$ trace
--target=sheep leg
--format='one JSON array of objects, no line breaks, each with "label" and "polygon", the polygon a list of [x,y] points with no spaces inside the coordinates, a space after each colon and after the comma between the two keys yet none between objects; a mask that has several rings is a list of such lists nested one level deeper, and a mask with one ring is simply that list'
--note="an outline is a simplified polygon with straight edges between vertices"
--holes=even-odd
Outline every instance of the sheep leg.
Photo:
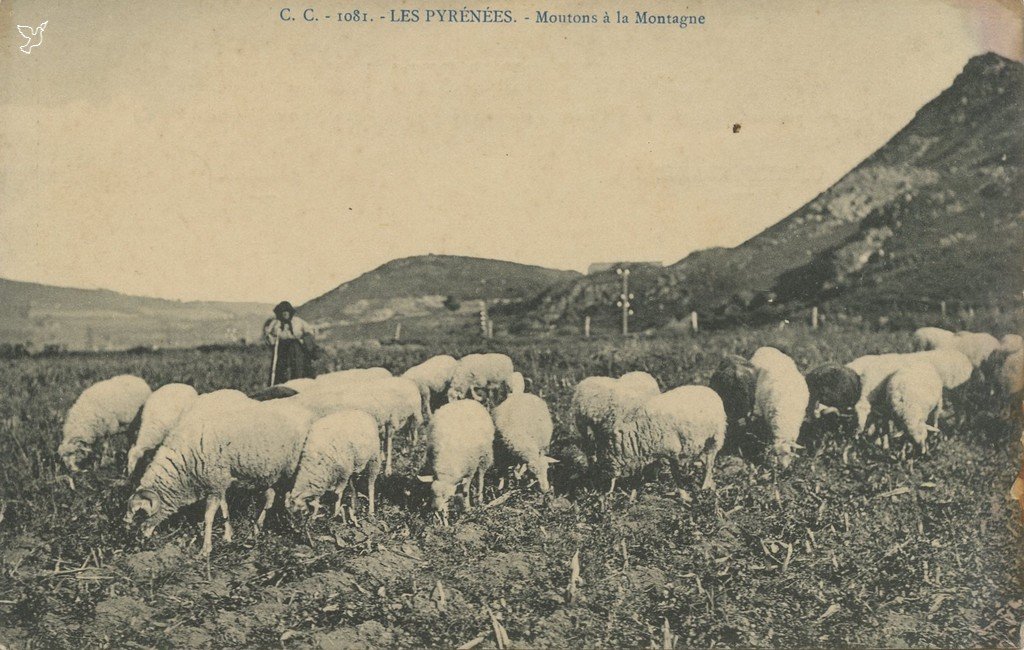
[{"label": "sheep leg", "polygon": [[101,444],[101,453],[99,463],[101,467],[107,466],[113,461],[114,457],[111,440],[110,438],[105,438]]},{"label": "sheep leg", "polygon": [[692,502],[692,498],[687,490],[685,490],[683,486],[684,482],[679,460],[677,457],[673,456],[669,460],[670,467],[674,481],[677,487],[677,495],[686,503]]},{"label": "sheep leg", "polygon": [[334,517],[340,517],[343,523],[347,523],[347,519],[343,504],[344,493],[349,481],[349,477],[345,475],[339,482],[336,488],[336,492],[337,498],[334,505],[333,514]]},{"label": "sheep leg", "polygon": [[608,491],[608,495],[612,495],[614,493],[615,487],[617,480],[617,476],[612,476],[610,483],[610,486]]},{"label": "sheep leg", "polygon": [[385,476],[392,476],[392,454],[393,440],[392,431],[389,425],[386,431],[386,439],[385,446],[386,444]]},{"label": "sheep leg", "polygon": [[368,516],[374,516],[375,512],[375,483],[379,473],[380,465],[379,460],[371,460],[368,464],[366,472],[368,483],[367,491],[368,497]]},{"label": "sheep leg", "polygon": [[351,482],[350,498],[351,508],[351,516],[355,524],[357,509],[357,502],[358,496],[354,477]]},{"label": "sheep leg", "polygon": [[201,551],[201,555],[209,555],[212,551],[212,531],[215,518],[219,505],[219,501],[218,497],[214,495],[207,496],[204,521],[205,525],[204,532],[204,539]]},{"label": "sheep leg", "polygon": [[715,490],[716,484],[713,478],[713,470],[718,451],[716,447],[712,447],[705,452],[704,460],[705,466],[705,474],[702,486],[702,490]]},{"label": "sheep leg", "polygon": [[271,487],[265,491],[265,499],[264,506],[256,521],[256,536],[263,530],[262,529],[267,513],[272,508],[276,494],[275,488]]},{"label": "sheep leg", "polygon": [[484,488],[485,468],[482,467],[478,469],[478,492],[477,497],[478,505],[484,505]]},{"label": "sheep leg", "polygon": [[233,528],[230,521],[229,514],[228,505],[225,492],[220,495],[220,507],[221,513],[225,521],[223,538],[225,542],[231,542],[233,537]]}]

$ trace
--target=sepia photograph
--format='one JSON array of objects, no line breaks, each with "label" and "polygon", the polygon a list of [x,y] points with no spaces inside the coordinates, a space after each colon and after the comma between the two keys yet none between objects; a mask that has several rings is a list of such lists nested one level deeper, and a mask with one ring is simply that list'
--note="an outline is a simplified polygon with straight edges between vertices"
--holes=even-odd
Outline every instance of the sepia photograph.
[{"label": "sepia photograph", "polygon": [[292,0],[0,0],[0,650],[71,648],[1024,648],[1024,2],[1020,0],[522,0],[510,4]]}]

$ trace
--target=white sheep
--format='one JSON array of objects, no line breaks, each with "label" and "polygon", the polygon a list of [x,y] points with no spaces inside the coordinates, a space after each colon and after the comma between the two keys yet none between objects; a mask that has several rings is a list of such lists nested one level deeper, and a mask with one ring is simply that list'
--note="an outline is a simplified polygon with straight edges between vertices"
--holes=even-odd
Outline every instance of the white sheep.
[{"label": "white sheep", "polygon": [[63,427],[63,438],[57,450],[65,465],[72,471],[79,471],[81,463],[95,452],[95,445],[100,444],[102,448],[100,464],[105,464],[112,455],[112,437],[126,425],[133,430],[142,408],[152,391],[148,384],[141,378],[131,375],[120,375],[96,383],[84,390],[68,411]]},{"label": "white sheep", "polygon": [[412,380],[398,377],[359,382],[353,381],[300,393],[291,399],[314,411],[320,417],[342,410],[353,409],[366,411],[377,421],[385,454],[385,474],[390,476],[392,472],[392,460],[393,438],[396,432],[405,432],[415,439],[418,429],[423,423],[421,396],[418,388]]},{"label": "white sheep", "polygon": [[464,495],[467,508],[471,505],[472,484],[474,476],[478,479],[477,502],[483,504],[483,489],[485,472],[493,463],[494,424],[490,415],[485,407],[473,400],[456,400],[436,410],[428,428],[428,439],[426,473],[419,476],[420,480],[431,485],[434,513],[444,524],[448,524],[448,504],[455,492],[457,485],[466,480]]},{"label": "white sheep", "polygon": [[884,386],[886,381],[894,372],[911,363],[924,362],[932,366],[936,371],[945,388],[952,389],[957,388],[970,379],[974,368],[970,360],[960,351],[950,348],[942,348],[931,350],[900,354],[864,355],[846,365],[857,372],[861,379],[861,397],[855,408],[858,422],[858,433],[863,433],[867,426],[873,403],[879,403],[879,392]]},{"label": "white sheep", "polygon": [[470,354],[459,359],[453,370],[447,394],[449,402],[467,398],[482,401],[488,400],[495,402],[508,393],[514,368],[511,360],[507,355],[496,353]]},{"label": "white sheep", "polygon": [[585,378],[579,382],[574,391],[570,406],[570,417],[576,429],[582,450],[592,464],[596,459],[596,449],[595,442],[598,435],[610,435],[615,419],[626,410],[643,402],[648,398],[661,392],[656,382],[652,383],[635,375],[624,383],[614,378],[597,376]]},{"label": "white sheep", "polygon": [[704,386],[682,386],[648,398],[640,404],[627,409],[617,420],[611,435],[600,433],[597,442],[598,464],[611,478],[610,492],[614,490],[617,477],[637,474],[654,461],[665,460],[669,462],[680,496],[685,500],[691,498],[683,486],[681,467],[683,463],[702,457],[705,467],[702,489],[714,489],[713,468],[716,456],[723,444],[727,425],[727,419],[722,400],[712,389]]},{"label": "white sheep", "polygon": [[[334,515],[345,521],[345,513],[342,505],[345,489],[355,475],[365,476],[368,482],[367,492],[369,501],[368,513],[372,516],[375,510],[375,484],[381,464],[381,452],[376,420],[364,411],[347,410],[332,414],[315,421],[310,429],[301,457],[293,488],[285,503],[294,511],[302,510],[312,498],[314,518],[319,512],[321,495],[329,491],[334,491],[337,497],[334,508]],[[351,487],[351,509],[354,521],[358,502],[354,481]]]},{"label": "white sheep", "polygon": [[955,334],[948,330],[936,327],[923,327],[917,329],[913,335],[913,350],[918,351],[937,349],[941,347],[948,347],[953,344],[955,338]]},{"label": "white sheep", "polygon": [[647,395],[654,395],[661,392],[660,387],[656,379],[648,373],[643,371],[631,371],[620,376],[617,381],[622,386],[640,393]]},{"label": "white sheep", "polygon": [[788,355],[774,347],[765,346],[757,349],[751,357],[749,362],[759,370],[766,367],[770,367],[774,369],[785,366],[793,369],[799,371],[795,361]]},{"label": "white sheep", "polygon": [[994,353],[1000,348],[1000,341],[990,334],[965,331],[957,332],[955,339],[948,347],[958,350],[969,358],[974,368],[978,368]]},{"label": "white sheep", "polygon": [[1000,340],[1000,346],[999,351],[1006,354],[1012,354],[1019,351],[1024,350],[1024,337],[1018,334],[1005,334]]},{"label": "white sheep", "polygon": [[943,383],[945,389],[956,389],[971,379],[974,367],[970,359],[962,351],[946,348],[898,355],[908,361],[921,361],[933,366]]},{"label": "white sheep", "polygon": [[526,382],[525,378],[521,372],[516,371],[511,374],[509,385],[509,392],[512,394],[521,394],[526,392]]},{"label": "white sheep", "polygon": [[887,378],[882,403],[874,406],[878,413],[887,415],[899,430],[907,432],[923,454],[927,452],[927,438],[929,430],[938,432],[937,425],[942,406],[942,380],[934,367],[927,363],[918,361],[907,363]]},{"label": "white sheep", "polygon": [[135,442],[128,451],[127,462],[127,475],[132,476],[138,463],[147,452],[159,447],[183,414],[192,407],[199,396],[196,390],[190,385],[179,383],[172,383],[159,388],[150,395],[143,406],[138,436]]},{"label": "white sheep", "polygon": [[225,520],[225,539],[230,541],[232,534],[226,499],[226,490],[235,481],[265,490],[264,506],[256,522],[257,532],[262,526],[267,512],[273,504],[277,486],[294,477],[313,416],[309,411],[287,399],[264,402],[233,403],[220,410],[207,408],[202,417],[187,414],[160,448],[143,475],[138,488],[130,499],[125,522],[131,522],[139,511],[145,514],[142,532],[148,537],[161,522],[181,508],[204,498],[206,502],[203,554],[209,554],[212,548],[212,528],[217,510],[221,510]]},{"label": "white sheep", "polygon": [[797,442],[809,404],[810,394],[806,381],[791,358],[774,348],[761,348],[751,359],[751,363],[758,369],[752,416],[766,425],[771,434],[773,451],[780,465],[785,468],[790,464],[793,455],[800,446]]},{"label": "white sheep", "polygon": [[457,360],[449,355],[436,355],[419,364],[408,369],[402,376],[416,383],[420,391],[425,419],[428,419],[433,410],[433,406],[445,397]]},{"label": "white sheep", "polygon": [[315,386],[316,380],[312,378],[295,378],[278,385],[294,390],[299,393],[310,389]]},{"label": "white sheep", "polygon": [[[317,389],[349,386],[353,383],[360,383],[368,381],[392,378],[392,374],[387,369],[379,367],[371,368],[356,368],[332,372],[319,375],[315,378],[314,382]],[[312,385],[306,384],[301,387],[309,390]]]},{"label": "white sheep", "polygon": [[552,418],[547,404],[543,399],[535,395],[524,393],[517,393],[511,395],[492,411],[496,445],[509,454],[516,464],[525,463],[528,468],[536,477],[541,491],[545,493],[550,490],[548,479],[548,464],[555,461],[546,455],[550,445],[553,428]]}]

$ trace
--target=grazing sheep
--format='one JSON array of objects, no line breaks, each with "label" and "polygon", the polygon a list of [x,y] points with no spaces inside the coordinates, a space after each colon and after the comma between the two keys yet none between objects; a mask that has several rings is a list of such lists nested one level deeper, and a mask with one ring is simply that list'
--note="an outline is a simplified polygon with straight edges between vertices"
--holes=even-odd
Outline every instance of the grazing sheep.
[{"label": "grazing sheep", "polygon": [[757,374],[757,370],[752,363],[740,356],[731,354],[724,357],[710,378],[709,385],[722,399],[729,423],[733,425],[749,417],[753,409]]},{"label": "grazing sheep", "polygon": [[[381,465],[381,453],[376,421],[368,414],[362,411],[348,410],[335,413],[315,421],[310,429],[301,457],[293,488],[285,504],[294,511],[302,510],[312,498],[314,518],[320,510],[320,496],[326,492],[335,491],[337,498],[334,508],[334,515],[346,520],[342,501],[346,487],[355,475],[364,475],[368,482],[369,515],[373,516],[375,509],[375,482]],[[357,505],[356,489],[354,482],[351,487],[351,512],[354,521]]]},{"label": "grazing sheep", "polygon": [[1007,334],[1000,339],[1000,346],[999,351],[1006,354],[1012,354],[1019,351],[1024,350],[1024,337],[1017,334]]},{"label": "grazing sheep", "polygon": [[57,450],[65,465],[72,471],[79,471],[81,463],[94,454],[96,445],[100,444],[102,448],[100,464],[107,464],[112,454],[111,438],[124,426],[133,425],[137,422],[144,404],[152,392],[148,384],[141,378],[131,375],[120,375],[96,383],[84,390],[68,411],[63,428],[63,438]]},{"label": "grazing sheep", "polygon": [[449,402],[469,398],[479,401],[499,402],[508,392],[514,368],[511,360],[507,355],[496,353],[470,354],[459,359],[453,370],[447,394]]},{"label": "grazing sheep", "polygon": [[522,373],[516,371],[511,374],[509,385],[509,392],[512,394],[521,394],[526,392],[526,383],[525,378]]},{"label": "grazing sheep", "polygon": [[942,347],[947,347],[953,344],[956,335],[951,331],[936,327],[923,327],[916,330],[913,335],[913,350],[920,351],[938,349]]},{"label": "grazing sheep", "polygon": [[925,362],[933,366],[940,377],[945,389],[956,389],[971,379],[974,368],[969,358],[961,352],[954,349],[942,348],[940,349],[911,353],[898,356],[910,362],[917,361]]},{"label": "grazing sheep", "polygon": [[448,520],[448,504],[458,484],[466,480],[465,499],[467,507],[471,506],[472,482],[474,475],[478,478],[477,501],[482,505],[484,477],[486,471],[493,463],[494,424],[486,408],[474,400],[457,400],[441,407],[435,412],[428,428],[428,440],[426,473],[419,476],[420,480],[431,485],[435,515],[447,526]]},{"label": "grazing sheep", "polygon": [[715,459],[723,444],[727,423],[727,418],[722,400],[714,390],[703,386],[683,386],[653,396],[627,410],[616,422],[611,436],[600,434],[597,443],[599,465],[611,478],[611,492],[618,477],[636,474],[653,462],[664,459],[669,462],[680,496],[689,501],[689,495],[683,487],[681,463],[691,461],[699,456],[703,458],[705,469],[702,489],[714,489],[713,468]]},{"label": "grazing sheep", "polygon": [[861,395],[861,380],[859,375],[849,367],[830,363],[816,367],[805,376],[810,396],[810,403],[812,407],[819,405],[841,412],[847,412],[853,410]]},{"label": "grazing sheep", "polygon": [[789,465],[796,450],[800,448],[797,442],[810,400],[808,385],[792,359],[773,348],[761,348],[750,361],[759,369],[755,392],[753,415],[767,426],[772,438],[772,449],[778,462],[783,468]]},{"label": "grazing sheep", "polygon": [[1008,356],[1000,367],[998,375],[998,383],[999,389],[1003,396],[1009,399],[1010,403],[1015,405],[1019,402],[1024,391],[1024,350],[1020,350]]},{"label": "grazing sheep", "polygon": [[307,390],[313,387],[317,389],[328,389],[345,387],[355,383],[392,378],[392,374],[387,369],[379,367],[371,368],[357,368],[327,373],[316,376],[313,386],[308,385],[303,386]]},{"label": "grazing sheep", "polygon": [[199,396],[194,387],[185,384],[173,383],[159,388],[150,395],[143,406],[138,436],[135,442],[128,451],[127,464],[127,475],[132,476],[138,463],[147,452],[159,447],[183,414],[192,407]]},{"label": "grazing sheep", "polygon": [[516,392],[492,410],[496,446],[507,452],[513,458],[515,463],[525,463],[529,469],[536,477],[541,491],[545,493],[550,490],[548,479],[548,464],[555,461],[546,455],[553,431],[553,423],[548,406],[543,399],[535,395]]},{"label": "grazing sheep", "polygon": [[904,354],[884,354],[880,355],[864,355],[845,365],[859,375],[861,384],[861,393],[860,398],[854,408],[857,418],[857,434],[863,434],[867,427],[872,408],[872,403],[879,403],[878,395],[888,377],[905,365],[907,361]]},{"label": "grazing sheep", "polygon": [[436,355],[419,364],[408,369],[402,376],[413,381],[419,387],[425,419],[429,419],[435,405],[439,404],[445,397],[457,360],[449,355]]},{"label": "grazing sheep", "polygon": [[235,480],[265,490],[265,504],[256,522],[257,531],[261,528],[267,512],[273,504],[276,488],[294,476],[313,416],[309,411],[287,399],[265,402],[222,402],[223,409],[205,409],[201,417],[191,413],[182,418],[177,431],[166,439],[143,475],[138,488],[129,500],[126,522],[132,522],[136,513],[141,512],[146,516],[141,530],[148,538],[162,521],[181,508],[201,499],[206,499],[205,526],[202,554],[209,554],[212,548],[212,528],[218,507],[225,518],[225,539],[230,540],[232,531],[227,510],[226,490]]},{"label": "grazing sheep", "polygon": [[654,395],[661,392],[660,387],[656,379],[648,373],[643,371],[631,371],[620,376],[617,381],[619,385],[631,390],[647,395]]},{"label": "grazing sheep", "polygon": [[775,369],[785,366],[791,366],[793,370],[799,371],[795,362],[791,357],[779,350],[773,347],[766,346],[758,348],[750,358],[750,363],[759,370],[768,367]]},{"label": "grazing sheep", "polygon": [[283,387],[288,388],[300,393],[309,389],[315,386],[316,380],[312,378],[295,378],[278,385]]},{"label": "grazing sheep", "polygon": [[365,411],[376,419],[385,453],[385,474],[390,476],[392,472],[392,450],[394,433],[400,431],[409,433],[414,437],[423,420],[420,390],[412,380],[398,377],[359,382],[346,382],[341,388],[334,386],[301,393],[292,398],[321,417],[338,411],[352,409]]},{"label": "grazing sheep", "polygon": [[973,368],[978,368],[994,353],[1000,348],[1000,341],[990,334],[962,331],[957,333],[953,341],[948,345],[941,346],[940,349],[952,348],[962,352],[971,361]]},{"label": "grazing sheep", "polygon": [[928,431],[938,431],[937,424],[942,405],[942,380],[933,366],[922,362],[912,362],[906,364],[891,375],[886,382],[883,402],[875,407],[879,414],[886,414],[900,431],[906,431],[922,453],[926,453]]},{"label": "grazing sheep", "polygon": [[608,377],[589,377],[581,380],[574,391],[570,407],[571,419],[575,426],[582,449],[592,464],[596,459],[595,441],[598,434],[610,435],[615,419],[628,408],[639,404],[661,391],[657,385],[634,376],[626,382]]}]

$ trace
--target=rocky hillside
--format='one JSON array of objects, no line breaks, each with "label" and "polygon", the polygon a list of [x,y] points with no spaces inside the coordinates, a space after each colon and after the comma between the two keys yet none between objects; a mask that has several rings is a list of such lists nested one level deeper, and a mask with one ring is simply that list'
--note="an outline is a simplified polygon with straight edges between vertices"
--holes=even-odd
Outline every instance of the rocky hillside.
[{"label": "rocky hillside", "polygon": [[[854,311],[870,312],[895,307],[909,310],[931,306],[941,300],[978,305],[1016,301],[1024,284],[1021,252],[1024,247],[1024,192],[1020,128],[1024,121],[1024,66],[991,53],[971,59],[949,88],[919,110],[914,119],[879,150],[807,204],[773,226],[735,248],[702,250],[661,271],[638,275],[633,287],[637,326],[658,326],[697,310],[712,319],[737,317],[770,304],[775,312],[794,311],[812,303]],[[531,318],[545,324],[573,325],[585,314],[610,321],[615,318],[616,277],[607,273],[581,279],[568,288],[551,290],[537,300]]]},{"label": "rocky hillside", "polygon": [[460,256],[426,255],[394,260],[339,286],[299,307],[300,314],[308,320],[318,323],[327,329],[387,322],[399,318],[446,327],[452,326],[452,316],[459,314],[468,316],[455,319],[459,323],[469,323],[468,313],[479,311],[479,300],[503,303],[517,303],[549,287],[569,283],[582,276],[577,272],[556,270],[496,260]]}]

